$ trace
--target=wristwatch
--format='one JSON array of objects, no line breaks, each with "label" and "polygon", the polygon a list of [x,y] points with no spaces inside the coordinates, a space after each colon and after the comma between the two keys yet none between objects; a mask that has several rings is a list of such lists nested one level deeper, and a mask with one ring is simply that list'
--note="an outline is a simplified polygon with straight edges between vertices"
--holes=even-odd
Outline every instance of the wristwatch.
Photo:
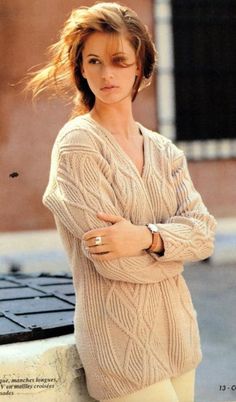
[{"label": "wristwatch", "polygon": [[152,242],[151,246],[147,249],[145,250],[148,251],[154,251],[156,249],[159,239],[159,234],[158,236],[159,230],[159,229],[156,224],[150,223],[145,225],[147,226],[147,228],[151,231],[152,235]]}]

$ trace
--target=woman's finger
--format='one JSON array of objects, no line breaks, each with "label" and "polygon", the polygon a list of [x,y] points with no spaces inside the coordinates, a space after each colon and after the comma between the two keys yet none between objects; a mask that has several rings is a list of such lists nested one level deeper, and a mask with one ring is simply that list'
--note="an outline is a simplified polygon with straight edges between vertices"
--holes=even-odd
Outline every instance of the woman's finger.
[{"label": "woman's finger", "polygon": [[98,246],[93,246],[89,247],[89,250],[90,254],[97,254],[105,252],[109,252],[111,251],[111,247],[110,249],[109,245],[102,245]]},{"label": "woman's finger", "polygon": [[98,236],[104,237],[106,235],[107,229],[109,232],[109,227],[103,227],[105,228],[95,229],[91,230],[84,233],[82,237],[83,242],[84,241],[87,241],[92,239]]},{"label": "woman's finger", "polygon": [[[94,237],[90,239],[85,241],[86,246],[87,246],[91,247],[96,246],[96,247],[108,244],[107,240],[105,236],[98,236]],[[100,245],[96,245],[96,241],[95,243],[96,237],[101,237],[101,243]]]}]

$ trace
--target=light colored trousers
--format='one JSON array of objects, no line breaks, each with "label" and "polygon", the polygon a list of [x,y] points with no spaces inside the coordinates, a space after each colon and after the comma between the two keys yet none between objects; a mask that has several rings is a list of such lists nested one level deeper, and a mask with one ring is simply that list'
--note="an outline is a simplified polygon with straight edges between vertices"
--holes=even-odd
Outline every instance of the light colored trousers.
[{"label": "light colored trousers", "polygon": [[137,392],[127,395],[123,397],[99,401],[102,402],[194,402],[195,371],[196,370],[192,370],[182,375],[174,378],[161,381],[150,386],[142,389]]}]

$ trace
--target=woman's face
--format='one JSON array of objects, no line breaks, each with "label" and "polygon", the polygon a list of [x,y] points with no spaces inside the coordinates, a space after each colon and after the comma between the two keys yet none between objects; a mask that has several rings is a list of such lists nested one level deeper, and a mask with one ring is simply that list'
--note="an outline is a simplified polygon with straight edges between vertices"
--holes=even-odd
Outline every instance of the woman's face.
[{"label": "woman's face", "polygon": [[133,48],[125,36],[120,34],[115,36],[108,33],[95,32],[88,37],[82,52],[82,73],[95,97],[97,102],[98,101],[109,104],[116,103],[128,98],[131,100],[133,86],[135,81],[135,76],[139,75],[139,69],[137,63],[135,52]]}]

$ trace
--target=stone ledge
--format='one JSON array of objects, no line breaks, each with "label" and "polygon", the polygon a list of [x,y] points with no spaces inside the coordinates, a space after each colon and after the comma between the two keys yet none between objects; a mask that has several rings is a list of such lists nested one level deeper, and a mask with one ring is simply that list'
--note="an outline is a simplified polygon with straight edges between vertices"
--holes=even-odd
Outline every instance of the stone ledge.
[{"label": "stone ledge", "polygon": [[47,339],[3,345],[0,346],[0,400],[3,402],[43,402],[60,402],[66,400],[66,402],[95,402],[95,400],[88,395],[84,372],[75,344],[74,334],[72,334]]}]

